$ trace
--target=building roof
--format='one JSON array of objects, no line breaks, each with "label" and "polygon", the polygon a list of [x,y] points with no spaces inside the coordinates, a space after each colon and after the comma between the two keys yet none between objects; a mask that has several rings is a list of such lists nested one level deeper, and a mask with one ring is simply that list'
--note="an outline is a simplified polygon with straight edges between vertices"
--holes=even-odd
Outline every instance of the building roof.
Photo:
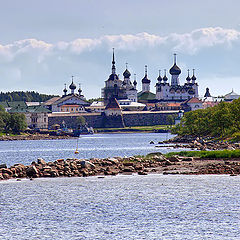
[{"label": "building roof", "polygon": [[50,105],[56,105],[68,100],[68,99],[73,98],[73,97],[79,99],[77,100],[81,101],[81,104],[84,105],[90,105],[90,104],[82,99],[81,96],[80,96],[77,94],[70,94],[66,96],[64,96],[62,97],[57,100]]},{"label": "building roof", "polygon": [[117,98],[111,98],[109,101],[109,102],[106,107],[105,109],[119,109],[120,110],[121,109],[116,99]]},{"label": "building roof", "polygon": [[1,105],[5,108],[12,108],[20,106],[21,107],[25,107],[27,106],[26,102],[22,101],[16,101],[10,102],[6,101],[4,102],[0,102],[0,106]]},{"label": "building roof", "polygon": [[187,100],[183,103],[202,103],[202,101],[195,97],[192,98]]},{"label": "building roof", "polygon": [[11,108],[12,109],[8,111],[11,113],[50,113],[51,111],[47,109],[40,105],[41,106],[29,106],[21,107],[23,106],[18,106]]},{"label": "building roof", "polygon": [[138,93],[138,100],[154,100],[156,96],[155,94],[149,91],[145,91],[147,92],[142,92]]},{"label": "building roof", "polygon": [[232,88],[232,91],[224,96],[225,99],[235,99],[240,97],[240,95],[234,92]]},{"label": "building roof", "polygon": [[43,105],[48,106],[52,105],[54,103],[62,97],[54,97],[44,102]]}]

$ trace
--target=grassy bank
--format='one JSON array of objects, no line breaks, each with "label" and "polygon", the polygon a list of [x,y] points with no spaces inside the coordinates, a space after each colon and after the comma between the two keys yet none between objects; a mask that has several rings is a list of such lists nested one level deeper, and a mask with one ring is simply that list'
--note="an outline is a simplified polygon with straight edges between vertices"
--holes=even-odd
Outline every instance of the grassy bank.
[{"label": "grassy bank", "polygon": [[154,126],[136,126],[132,127],[118,128],[98,128],[94,129],[96,133],[97,132],[99,133],[102,132],[151,132],[166,131],[170,129],[172,127],[168,125],[156,125]]},{"label": "grassy bank", "polygon": [[197,157],[203,159],[227,159],[236,158],[240,158],[240,150],[238,149],[236,150],[224,150],[206,151],[189,151],[173,152],[165,154],[165,157],[170,157],[174,155],[177,155],[187,157]]}]

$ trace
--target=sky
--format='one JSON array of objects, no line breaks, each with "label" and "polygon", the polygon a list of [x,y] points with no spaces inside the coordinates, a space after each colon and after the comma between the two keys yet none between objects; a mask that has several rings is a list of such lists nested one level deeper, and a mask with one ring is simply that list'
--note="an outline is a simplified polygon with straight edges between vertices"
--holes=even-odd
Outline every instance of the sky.
[{"label": "sky", "polygon": [[148,65],[148,75],[151,82],[151,91],[155,92],[154,86],[157,80],[159,70],[167,69],[167,75],[170,80],[169,70],[173,63],[173,53],[177,53],[177,64],[181,68],[180,83],[184,83],[187,76],[187,69],[195,69],[200,95],[204,94],[206,87],[210,87],[210,93],[214,96],[225,95],[233,90],[240,94],[240,0],[234,0],[134,0],[20,0],[0,0],[0,91],[36,91],[41,93],[61,95],[65,84],[70,85],[72,75],[77,86],[80,82],[84,94],[87,99],[100,97],[104,84],[111,72],[112,48],[114,48],[117,72],[121,79],[127,63],[133,81],[133,74],[136,74],[138,83],[137,88],[141,91],[141,80],[144,76],[144,66]]}]

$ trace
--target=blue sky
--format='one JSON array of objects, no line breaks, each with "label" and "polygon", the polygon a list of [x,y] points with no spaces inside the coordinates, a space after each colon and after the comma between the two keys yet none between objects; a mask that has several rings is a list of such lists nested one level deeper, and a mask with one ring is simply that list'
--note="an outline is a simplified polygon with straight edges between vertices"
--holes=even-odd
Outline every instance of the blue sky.
[{"label": "blue sky", "polygon": [[24,90],[33,90],[43,93],[62,94],[64,83],[70,84],[70,77],[74,74],[76,83],[81,82],[84,95],[88,98],[100,96],[101,89],[111,70],[111,52],[113,47],[115,48],[117,73],[121,75],[125,69],[126,61],[132,74],[137,73],[138,89],[141,89],[141,80],[144,74],[144,65],[148,65],[150,79],[153,92],[159,69],[169,69],[172,64],[174,51],[178,54],[178,65],[183,70],[179,80],[182,84],[185,80],[188,68],[195,68],[200,94],[204,93],[206,87],[210,88],[211,93],[216,96],[228,93],[233,88],[235,92],[240,93],[240,16],[239,12],[240,4],[238,0],[209,1],[185,0],[147,0],[117,0],[113,1],[107,0],[53,0],[49,1],[25,0],[0,1],[0,69],[1,91]]}]

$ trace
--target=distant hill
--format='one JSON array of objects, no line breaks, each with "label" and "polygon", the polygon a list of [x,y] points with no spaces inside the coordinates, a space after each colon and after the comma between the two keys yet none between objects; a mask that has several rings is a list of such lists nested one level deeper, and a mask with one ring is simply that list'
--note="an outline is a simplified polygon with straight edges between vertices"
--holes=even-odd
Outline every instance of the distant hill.
[{"label": "distant hill", "polygon": [[55,95],[39,94],[38,92],[32,91],[25,91],[27,92],[21,91],[15,91],[11,92],[7,92],[5,93],[1,92],[0,95],[0,102],[9,101],[9,102],[16,101],[34,102],[44,102],[51,98],[57,96]]}]

